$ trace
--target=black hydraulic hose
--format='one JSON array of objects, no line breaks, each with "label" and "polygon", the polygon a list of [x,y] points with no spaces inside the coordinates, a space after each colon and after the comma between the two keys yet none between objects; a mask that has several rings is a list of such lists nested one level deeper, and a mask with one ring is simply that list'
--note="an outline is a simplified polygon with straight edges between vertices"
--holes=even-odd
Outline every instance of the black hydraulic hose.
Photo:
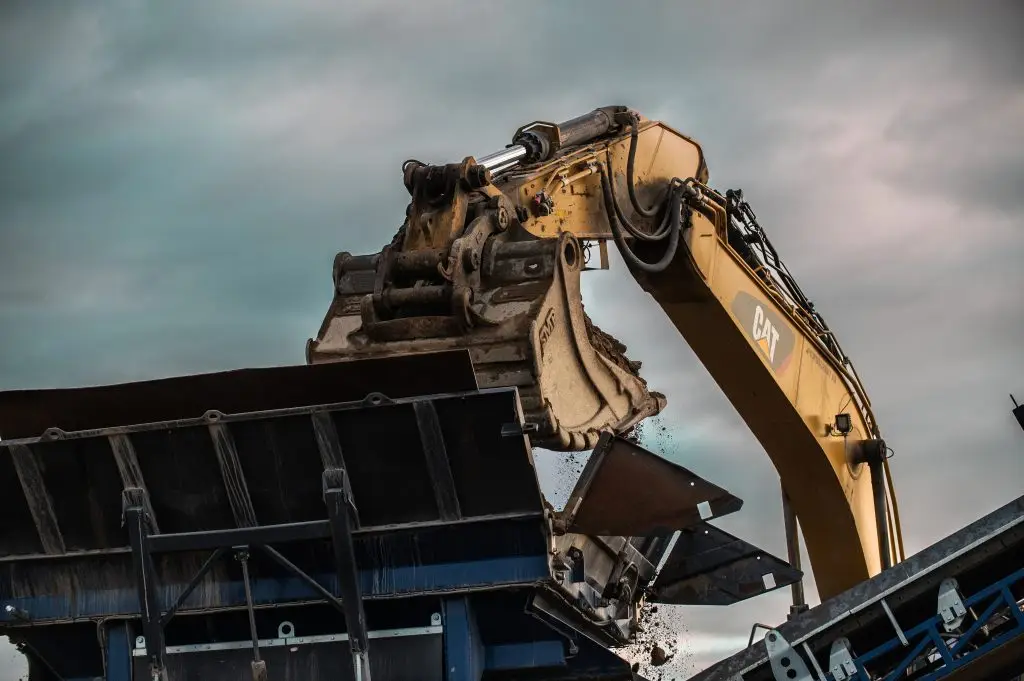
[{"label": "black hydraulic hose", "polygon": [[[606,202],[606,211],[614,213],[622,227],[632,236],[640,241],[651,242],[661,241],[670,234],[670,215],[665,212],[657,229],[652,233],[644,232],[630,222],[622,211],[617,199],[614,189],[609,180],[609,193],[611,197],[611,206]],[[614,169],[612,165],[610,153],[606,160],[609,175],[614,175]],[[665,201],[662,205],[667,206],[669,202]],[[670,186],[669,191],[673,191]]]},{"label": "black hydraulic hose", "polygon": [[[645,217],[653,217],[657,212],[657,204],[653,207],[649,209],[641,206],[635,192],[635,157],[638,143],[639,123],[639,117],[635,114],[631,114],[631,137],[627,165],[627,185],[629,197],[635,211]],[[673,189],[669,187],[669,193]]]},{"label": "black hydraulic hose", "polygon": [[631,265],[640,270],[649,273],[658,273],[664,271],[672,262],[677,251],[682,230],[682,212],[683,204],[682,200],[683,186],[674,180],[670,185],[667,206],[669,222],[669,241],[662,257],[657,263],[649,263],[639,259],[626,242],[624,234],[614,209],[614,198],[612,194],[610,182],[605,172],[602,168],[600,172],[603,195],[610,226],[615,240],[621,254]]},{"label": "black hydraulic hose", "polygon": [[[837,361],[844,364],[849,362],[822,316],[817,312],[779,256],[771,242],[759,224],[753,210],[743,199],[740,190],[728,190],[726,194],[726,207],[729,218],[730,243],[746,260],[748,255],[756,261],[750,265],[756,270],[763,266],[774,275],[773,284],[788,293],[795,305],[803,311],[812,327],[816,330],[820,340]],[[733,244],[734,231],[736,244]]]}]

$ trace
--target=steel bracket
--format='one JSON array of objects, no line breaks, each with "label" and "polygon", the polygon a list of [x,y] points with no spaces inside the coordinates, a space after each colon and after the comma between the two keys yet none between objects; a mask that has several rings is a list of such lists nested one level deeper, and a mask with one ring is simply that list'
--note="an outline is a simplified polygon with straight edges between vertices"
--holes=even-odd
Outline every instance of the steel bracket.
[{"label": "steel bracket", "polygon": [[953,578],[947,578],[942,581],[939,588],[937,603],[937,614],[941,617],[943,626],[946,632],[952,632],[958,629],[963,622],[967,611],[959,592],[957,579]]},{"label": "steel bracket", "polygon": [[798,653],[776,629],[770,629],[765,638],[765,644],[773,674],[776,681],[814,681],[805,663]]},{"label": "steel bracket", "polygon": [[845,681],[852,678],[856,675],[857,671],[850,646],[849,640],[845,638],[839,638],[832,643],[829,658],[829,667],[834,681]]}]

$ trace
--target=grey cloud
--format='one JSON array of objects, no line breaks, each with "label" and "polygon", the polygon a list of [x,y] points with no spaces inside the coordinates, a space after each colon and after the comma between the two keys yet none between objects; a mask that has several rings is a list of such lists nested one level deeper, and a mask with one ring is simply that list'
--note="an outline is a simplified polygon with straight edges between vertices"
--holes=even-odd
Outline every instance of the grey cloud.
[{"label": "grey cloud", "polygon": [[[305,338],[315,332],[330,299],[330,264],[336,250],[375,251],[398,228],[407,198],[398,173],[402,160],[446,161],[501,148],[517,126],[535,119],[564,119],[608,103],[626,103],[697,138],[704,145],[715,186],[743,187],[779,250],[858,364],[891,443],[909,547],[915,550],[1019,493],[1024,473],[1006,391],[1024,392],[1024,365],[1014,344],[1024,331],[1021,220],[1021,10],[1015,2],[812,3],[789,0],[769,5],[575,2],[498,6],[481,3],[264,3],[242,2],[150,4],[113,0],[100,4],[5,3],[0,30],[0,383],[5,389],[119,381],[244,366],[301,362]],[[781,555],[783,548],[776,474],[741,420],[651,299],[635,287],[615,258],[612,272],[586,276],[587,309],[604,329],[620,337],[670,403],[651,446],[745,499],[745,510],[721,521],[723,527]],[[678,614],[691,636],[734,641],[747,635],[746,622],[784,617],[785,592],[724,612],[701,610]]]},{"label": "grey cloud", "polygon": [[923,151],[916,163],[895,173],[895,181],[926,195],[951,195],[977,209],[992,211],[1019,211],[1024,205],[1020,189],[1024,184],[1024,162],[1018,152],[1024,142],[1024,127],[1018,122],[1024,119],[1024,85],[993,92],[976,86],[956,93],[948,104],[923,111],[909,111],[893,122],[888,132],[892,143],[913,145]]}]

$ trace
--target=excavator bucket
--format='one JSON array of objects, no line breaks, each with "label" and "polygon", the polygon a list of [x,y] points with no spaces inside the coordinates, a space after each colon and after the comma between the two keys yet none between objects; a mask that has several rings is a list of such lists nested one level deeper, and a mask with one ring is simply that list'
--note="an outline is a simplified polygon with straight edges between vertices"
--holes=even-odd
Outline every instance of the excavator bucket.
[{"label": "excavator bucket", "polygon": [[[651,391],[639,374],[640,365],[625,357],[625,347],[593,325],[583,309],[579,277],[589,258],[579,240],[597,234],[609,237],[603,226],[581,227],[605,218],[570,200],[556,207],[548,191],[560,184],[559,196],[585,196],[590,189],[572,182],[595,174],[598,168],[593,158],[570,177],[567,166],[541,182],[527,170],[517,176],[519,161],[551,160],[561,148],[593,140],[633,119],[625,107],[607,107],[559,125],[538,122],[518,131],[517,146],[478,161],[469,156],[460,163],[430,165],[410,160],[403,165],[403,181],[411,197],[404,222],[390,244],[373,255],[338,254],[333,268],[334,298],[316,337],[307,342],[308,363],[352,360],[363,357],[390,357],[467,347],[481,387],[517,387],[534,444],[555,451],[581,451],[595,447],[601,433],[628,434],[640,421],[663,410],[665,395]],[[544,216],[552,218],[550,228],[536,222]]]},{"label": "excavator bucket", "polygon": [[[625,358],[625,347],[593,325],[584,310],[580,290],[580,274],[585,258],[578,241],[567,233],[556,239],[512,241],[494,238],[478,250],[454,246],[450,249],[391,250],[391,246],[372,256],[337,255],[334,272],[335,296],[317,337],[308,342],[307,362],[320,363],[371,357],[391,357],[468,348],[480,387],[517,387],[534,445],[558,451],[579,451],[595,447],[602,431],[623,434],[664,407],[665,396],[648,390],[646,382],[639,375],[639,365]],[[441,274],[453,258],[474,273],[465,285],[449,281]]]}]

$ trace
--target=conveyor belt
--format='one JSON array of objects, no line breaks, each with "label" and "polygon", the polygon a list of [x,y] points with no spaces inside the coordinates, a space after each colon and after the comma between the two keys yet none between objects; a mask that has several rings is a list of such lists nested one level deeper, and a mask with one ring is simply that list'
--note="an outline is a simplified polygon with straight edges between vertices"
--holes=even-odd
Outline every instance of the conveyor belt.
[{"label": "conveyor belt", "polygon": [[1020,606],[1024,595],[1024,495],[873,578],[829,600],[769,632],[763,640],[693,677],[692,681],[820,681],[917,679],[924,680],[940,679],[1007,681],[1024,672],[1024,615]]}]

